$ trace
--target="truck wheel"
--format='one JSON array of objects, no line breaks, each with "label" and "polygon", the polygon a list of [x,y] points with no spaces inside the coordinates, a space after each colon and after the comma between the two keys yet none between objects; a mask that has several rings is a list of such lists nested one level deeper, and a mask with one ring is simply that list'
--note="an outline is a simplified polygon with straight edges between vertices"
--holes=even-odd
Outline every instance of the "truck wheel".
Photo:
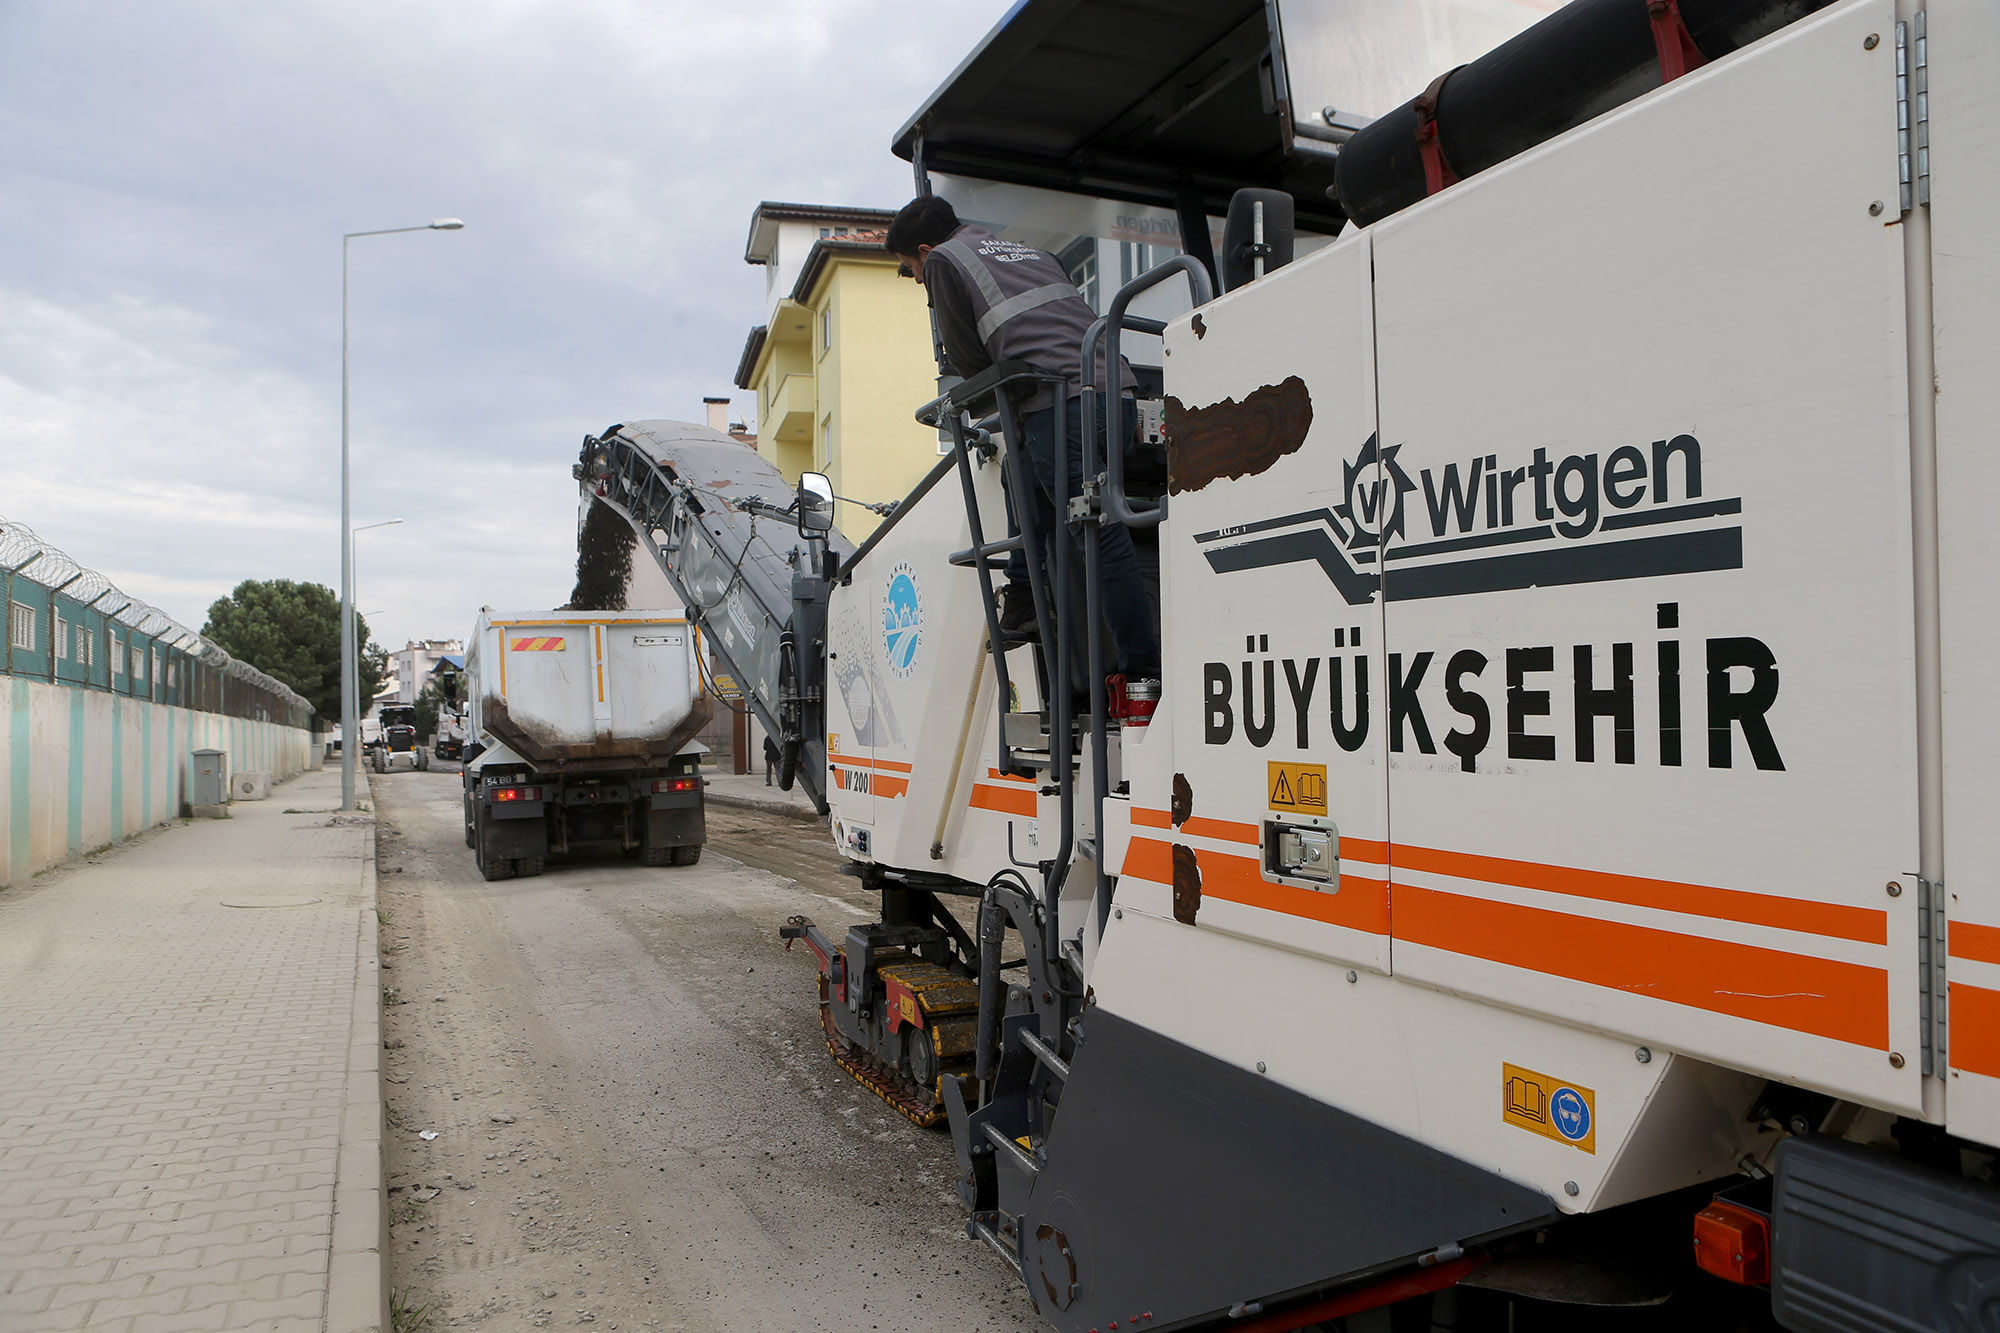
[{"label": "truck wheel", "polygon": [[662,867],[675,863],[674,856],[678,849],[669,847],[659,847],[647,846],[640,850],[641,864],[650,867]]},{"label": "truck wheel", "polygon": [[487,859],[482,857],[479,863],[483,878],[487,881],[496,881],[511,878],[514,874],[514,862],[504,858]]},{"label": "truck wheel", "polygon": [[671,864],[678,866],[692,866],[699,862],[702,851],[702,844],[686,844],[669,849]]},{"label": "truck wheel", "polygon": [[428,771],[429,765],[429,754],[419,749],[416,753],[416,767],[418,771]]},{"label": "truck wheel", "polygon": [[516,858],[513,863],[514,873],[517,877],[538,877],[544,872],[544,859],[537,857]]}]

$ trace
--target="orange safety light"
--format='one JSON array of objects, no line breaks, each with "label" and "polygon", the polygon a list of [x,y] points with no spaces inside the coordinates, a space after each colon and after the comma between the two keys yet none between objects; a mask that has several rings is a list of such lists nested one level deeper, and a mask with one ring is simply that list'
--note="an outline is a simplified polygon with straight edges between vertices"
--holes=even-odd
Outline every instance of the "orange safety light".
[{"label": "orange safety light", "polygon": [[1717,1277],[1741,1285],[1764,1285],[1770,1281],[1770,1218],[1740,1205],[1717,1198],[1697,1214],[1692,1225],[1696,1266]]}]

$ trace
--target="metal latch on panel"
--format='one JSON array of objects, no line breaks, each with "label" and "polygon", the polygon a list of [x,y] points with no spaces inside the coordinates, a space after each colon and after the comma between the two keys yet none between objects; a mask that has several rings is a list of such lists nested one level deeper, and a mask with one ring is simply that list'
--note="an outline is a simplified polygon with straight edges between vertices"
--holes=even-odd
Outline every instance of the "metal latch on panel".
[{"label": "metal latch on panel", "polygon": [[1339,837],[1337,829],[1329,819],[1266,819],[1263,825],[1263,870],[1265,879],[1325,891],[1337,891],[1339,878]]}]

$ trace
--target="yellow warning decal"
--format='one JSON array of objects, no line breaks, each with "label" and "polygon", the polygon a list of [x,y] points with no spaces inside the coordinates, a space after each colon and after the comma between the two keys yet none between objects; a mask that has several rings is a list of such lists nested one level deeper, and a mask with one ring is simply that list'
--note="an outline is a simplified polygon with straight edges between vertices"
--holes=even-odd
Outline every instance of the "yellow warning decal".
[{"label": "yellow warning decal", "polygon": [[1594,1154],[1596,1121],[1594,1090],[1503,1061],[1503,1119],[1511,1125]]},{"label": "yellow warning decal", "polygon": [[1319,816],[1327,815],[1326,766],[1318,764],[1268,762],[1268,783],[1269,807],[1276,810]]},{"label": "yellow warning decal", "polygon": [[509,644],[510,651],[519,652],[549,651],[556,652],[565,651],[566,639],[561,636],[515,638]]}]

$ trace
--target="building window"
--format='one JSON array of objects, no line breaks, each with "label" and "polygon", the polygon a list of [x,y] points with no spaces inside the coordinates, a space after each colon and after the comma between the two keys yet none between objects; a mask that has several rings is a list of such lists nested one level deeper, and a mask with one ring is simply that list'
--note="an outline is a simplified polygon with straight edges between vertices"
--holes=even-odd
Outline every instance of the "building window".
[{"label": "building window", "polygon": [[69,622],[58,612],[55,617],[54,643],[57,660],[64,661],[70,660]]},{"label": "building window", "polygon": [[87,668],[93,664],[93,637],[87,625],[79,623],[76,627],[76,660],[80,666]]},{"label": "building window", "polygon": [[1096,238],[1087,236],[1078,239],[1062,251],[1059,258],[1070,281],[1094,311],[1101,311],[1100,297],[1101,291]]},{"label": "building window", "polygon": [[30,607],[16,602],[10,604],[10,643],[15,650],[33,652],[36,648],[36,612]]},{"label": "building window", "polygon": [[1120,249],[1121,286],[1144,274],[1165,261],[1173,253],[1169,247],[1133,242],[1121,242]]},{"label": "building window", "polygon": [[145,650],[136,644],[132,644],[130,648],[131,665],[130,669],[132,678],[135,685],[143,683],[146,679],[147,657]]},{"label": "building window", "polygon": [[830,300],[820,313],[820,342],[819,355],[822,360],[830,347],[833,334],[832,323],[832,305]]},{"label": "building window", "polygon": [[125,657],[123,651],[123,645],[115,632],[109,632],[108,636],[110,669],[114,677],[125,674]]}]

